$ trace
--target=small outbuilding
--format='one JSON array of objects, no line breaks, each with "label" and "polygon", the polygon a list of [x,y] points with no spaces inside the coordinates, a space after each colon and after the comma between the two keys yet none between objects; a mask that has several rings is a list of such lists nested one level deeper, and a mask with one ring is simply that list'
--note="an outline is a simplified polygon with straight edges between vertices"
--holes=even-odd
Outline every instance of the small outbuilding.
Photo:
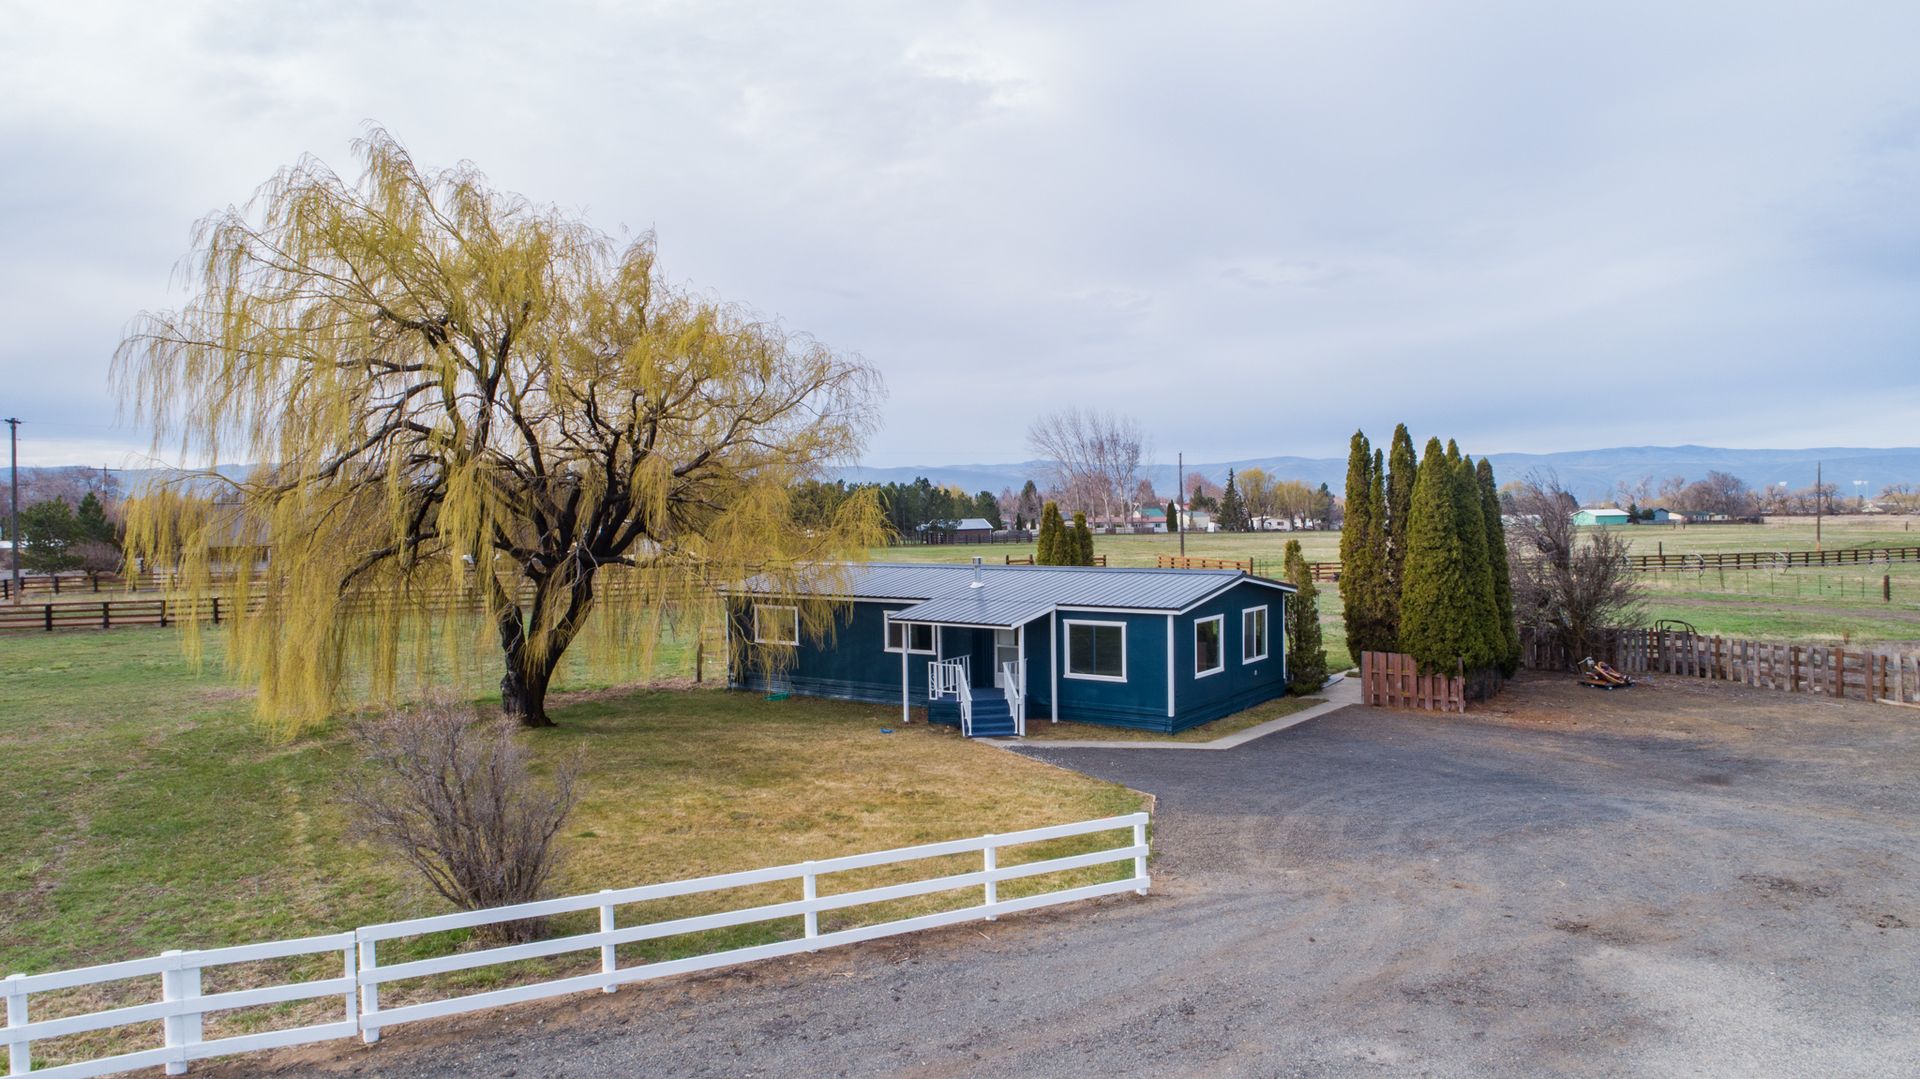
[{"label": "small outbuilding", "polygon": [[1627,510],[1609,506],[1607,507],[1582,507],[1573,513],[1573,523],[1578,526],[1622,526],[1630,523],[1630,516]]},{"label": "small outbuilding", "polygon": [[1293,586],[1240,571],[984,565],[976,557],[972,565],[871,563],[846,567],[832,591],[807,597],[840,602],[832,631],[815,640],[802,634],[797,602],[760,578],[726,589],[730,684],[736,688],[900,705],[903,721],[912,707],[925,707],[930,721],[957,724],[967,735],[1020,735],[1028,720],[1072,721],[1174,733],[1281,696],[1287,691],[1285,609]]}]

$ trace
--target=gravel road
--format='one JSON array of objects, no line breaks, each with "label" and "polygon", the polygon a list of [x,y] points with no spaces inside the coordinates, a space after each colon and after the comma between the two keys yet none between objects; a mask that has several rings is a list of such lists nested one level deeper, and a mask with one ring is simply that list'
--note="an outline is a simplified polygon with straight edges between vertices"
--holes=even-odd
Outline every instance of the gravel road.
[{"label": "gravel road", "polygon": [[1920,716],[1905,710],[1679,682],[1602,695],[1539,678],[1521,680],[1493,710],[1461,720],[1351,708],[1229,751],[1021,750],[1158,796],[1154,892],[727,972],[401,1030],[377,1048],[330,1046],[220,1065],[214,1074],[445,1076],[853,1076],[1728,1075],[1920,1075]]}]

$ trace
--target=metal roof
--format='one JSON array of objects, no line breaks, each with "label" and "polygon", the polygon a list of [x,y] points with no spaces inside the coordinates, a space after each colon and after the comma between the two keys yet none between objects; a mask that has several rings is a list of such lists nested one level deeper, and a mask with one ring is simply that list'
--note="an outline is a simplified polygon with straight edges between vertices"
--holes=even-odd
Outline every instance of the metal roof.
[{"label": "metal roof", "polygon": [[[1243,579],[1292,592],[1291,586],[1235,570],[1224,570],[982,565],[979,569],[980,588],[973,587],[975,567],[970,564],[863,563],[846,566],[847,588],[834,594],[856,599],[920,600],[917,606],[891,613],[896,620],[1007,627],[1021,625],[1058,607],[1075,607],[1180,611]],[[755,579],[738,591],[771,592],[771,586]]]}]

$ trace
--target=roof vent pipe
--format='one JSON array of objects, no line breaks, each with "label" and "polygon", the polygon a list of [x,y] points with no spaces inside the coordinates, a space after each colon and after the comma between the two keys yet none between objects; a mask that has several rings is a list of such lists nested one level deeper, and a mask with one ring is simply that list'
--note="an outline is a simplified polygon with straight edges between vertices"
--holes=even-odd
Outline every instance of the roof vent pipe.
[{"label": "roof vent pipe", "polygon": [[975,588],[979,588],[983,586],[981,575],[982,557],[977,555],[972,557],[973,573],[973,578],[970,587]]}]

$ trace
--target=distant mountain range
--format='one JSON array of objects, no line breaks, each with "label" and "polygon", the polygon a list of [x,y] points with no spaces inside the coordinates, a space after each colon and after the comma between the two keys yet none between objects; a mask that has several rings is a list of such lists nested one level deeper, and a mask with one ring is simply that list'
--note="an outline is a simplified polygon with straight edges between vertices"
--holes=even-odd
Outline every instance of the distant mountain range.
[{"label": "distant mountain range", "polygon": [[[1853,480],[1865,480],[1869,495],[1897,482],[1920,482],[1920,448],[1735,449],[1687,445],[1607,448],[1539,454],[1495,453],[1488,456],[1501,483],[1538,471],[1554,471],[1562,484],[1583,500],[1607,496],[1621,480],[1632,483],[1651,475],[1656,486],[1661,479],[1678,475],[1694,481],[1715,470],[1734,474],[1756,489],[1785,481],[1793,489],[1808,487],[1815,481],[1816,465],[1824,467],[1824,478],[1846,496],[1854,493]],[[851,482],[911,482],[921,475],[936,483],[957,485],[968,491],[1019,489],[1029,477],[1044,483],[1049,465],[1038,460],[1011,464],[960,464],[878,468],[862,466],[843,469],[837,475]],[[1346,459],[1276,456],[1229,461],[1189,463],[1186,469],[1223,483],[1229,469],[1261,468],[1275,478],[1299,480],[1314,485],[1325,483],[1338,494],[1345,482]],[[1167,461],[1142,469],[1161,493],[1172,492],[1176,465]]]},{"label": "distant mountain range", "polygon": [[[1866,480],[1865,493],[1875,494],[1891,483],[1920,483],[1920,448],[1734,449],[1687,445],[1666,447],[1620,447],[1539,454],[1497,453],[1489,455],[1501,483],[1550,470],[1582,501],[1608,496],[1619,482],[1682,476],[1695,481],[1714,469],[1734,474],[1756,489],[1785,481],[1794,490],[1812,485],[1817,463],[1843,496],[1854,494],[1854,480]],[[933,464],[885,468],[858,466],[838,470],[837,476],[850,482],[909,483],[922,476],[935,483],[956,485],[970,492],[1019,489],[1029,477],[1043,483],[1049,467],[1043,460],[1010,464]],[[1223,483],[1229,467],[1237,471],[1258,466],[1276,478],[1326,484],[1338,494],[1345,482],[1346,458],[1278,456],[1229,461],[1188,463],[1187,469]],[[1142,470],[1161,493],[1174,490],[1175,464],[1163,461]],[[128,470],[117,473],[129,490],[162,473],[158,470]],[[222,466],[218,471],[232,478],[245,475],[247,466]],[[21,468],[23,480],[47,469]],[[5,482],[6,470],[0,467],[0,484]]]}]

